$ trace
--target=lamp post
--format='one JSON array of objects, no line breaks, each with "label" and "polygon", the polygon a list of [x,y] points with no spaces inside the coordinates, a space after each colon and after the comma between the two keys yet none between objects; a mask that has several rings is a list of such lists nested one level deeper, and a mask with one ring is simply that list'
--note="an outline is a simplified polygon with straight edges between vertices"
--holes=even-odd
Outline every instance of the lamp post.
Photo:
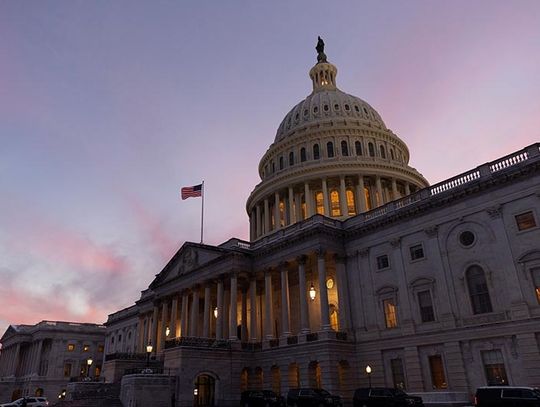
[{"label": "lamp post", "polygon": [[147,360],[147,367],[149,366],[150,354],[152,353],[153,347],[150,343],[146,346]]},{"label": "lamp post", "polygon": [[365,369],[365,371],[368,377],[369,387],[370,389],[371,387],[371,377],[372,369],[368,364]]},{"label": "lamp post", "polygon": [[92,358],[88,358],[87,361],[87,378],[90,378],[90,369],[93,362],[93,359]]}]

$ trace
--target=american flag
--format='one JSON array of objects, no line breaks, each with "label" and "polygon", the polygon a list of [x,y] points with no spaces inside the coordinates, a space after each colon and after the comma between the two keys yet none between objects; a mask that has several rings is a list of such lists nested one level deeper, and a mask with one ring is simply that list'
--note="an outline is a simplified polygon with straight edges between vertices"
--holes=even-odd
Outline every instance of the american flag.
[{"label": "american flag", "polygon": [[202,184],[186,187],[182,187],[181,190],[181,196],[182,200],[184,200],[191,197],[201,197],[202,195]]}]

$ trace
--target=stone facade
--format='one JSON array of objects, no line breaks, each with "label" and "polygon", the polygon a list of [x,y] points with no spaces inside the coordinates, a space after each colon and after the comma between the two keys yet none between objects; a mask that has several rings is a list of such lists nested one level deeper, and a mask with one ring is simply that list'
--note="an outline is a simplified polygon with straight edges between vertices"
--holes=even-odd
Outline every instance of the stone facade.
[{"label": "stone facade", "polygon": [[[5,402],[24,396],[42,395],[54,401],[61,393],[65,391],[69,382],[84,377],[99,378],[102,368],[104,349],[105,327],[102,325],[53,321],[43,321],[35,325],[10,325],[0,340],[2,346],[0,357],[0,401]],[[92,359],[92,365],[88,369],[88,359]]]},{"label": "stone facade", "polygon": [[[247,209],[251,225],[251,242],[232,239],[218,246],[186,242],[131,307],[110,315],[107,324],[105,376],[118,377],[123,363],[139,358],[142,367],[148,344],[152,345],[152,359],[176,379],[170,395],[177,406],[206,405],[237,405],[243,389],[272,389],[285,396],[288,389],[300,386],[322,387],[350,401],[355,388],[370,385],[400,387],[412,392],[431,394],[431,400],[463,400],[479,386],[491,383],[540,385],[540,227],[540,152],[538,143],[430,187],[418,172],[408,166],[409,153],[405,144],[385,126],[379,115],[365,102],[336,89],[336,67],[324,61],[310,71],[314,92],[287,115],[258,169],[262,180],[248,199]],[[132,333],[130,341],[119,343],[127,331]],[[364,370],[368,364],[373,369],[369,377]]]}]

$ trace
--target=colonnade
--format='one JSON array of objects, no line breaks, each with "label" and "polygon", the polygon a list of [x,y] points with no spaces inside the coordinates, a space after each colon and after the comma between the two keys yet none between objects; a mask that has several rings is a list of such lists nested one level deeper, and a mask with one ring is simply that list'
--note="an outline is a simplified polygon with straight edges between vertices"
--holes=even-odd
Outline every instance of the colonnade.
[{"label": "colonnade", "polygon": [[317,213],[330,217],[343,218],[365,212],[394,200],[410,194],[416,190],[416,186],[408,182],[395,178],[382,177],[378,175],[368,176],[361,175],[351,176],[342,175],[337,177],[324,177],[319,179],[307,180],[304,183],[278,190],[254,206],[250,214],[250,228],[251,240],[254,240],[270,232],[308,218]]},{"label": "colonnade", "polygon": [[25,375],[32,374],[39,374],[39,367],[43,344],[43,340],[36,340],[29,344],[19,342],[8,347],[2,349],[0,366],[2,366],[2,370],[0,372],[0,376],[4,377]]},{"label": "colonnade", "polygon": [[[315,330],[331,330],[327,281],[327,257],[324,251],[320,251],[309,261],[311,277],[316,269],[318,282],[318,300],[319,308],[312,317],[318,316],[318,324],[314,325],[309,313],[310,308],[306,272],[307,256],[301,256],[291,263],[281,263],[278,267],[264,270],[262,279],[257,279],[257,273],[233,271],[227,275],[200,283],[169,295],[154,303],[152,310],[139,316],[139,352],[145,352],[146,344],[152,344],[157,352],[164,349],[165,340],[180,337],[214,338],[220,340],[240,340],[246,342],[256,342],[275,339],[279,330],[279,337],[310,333],[312,325]],[[345,279],[344,258],[333,256],[335,260],[335,295],[338,300],[340,330],[347,330],[348,301]],[[289,282],[294,273],[294,282],[298,276],[298,285],[290,286]],[[291,298],[295,303],[295,314],[291,316]],[[276,280],[280,280],[276,291],[273,286]],[[272,298],[277,291],[280,298]],[[280,319],[275,313],[279,311]],[[276,326],[278,319],[280,326]],[[296,328],[293,333],[293,324]]]}]

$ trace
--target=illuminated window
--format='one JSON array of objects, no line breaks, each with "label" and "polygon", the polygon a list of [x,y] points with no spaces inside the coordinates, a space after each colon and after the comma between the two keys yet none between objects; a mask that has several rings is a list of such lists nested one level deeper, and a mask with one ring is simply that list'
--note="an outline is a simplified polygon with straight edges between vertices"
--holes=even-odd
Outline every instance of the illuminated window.
[{"label": "illuminated window", "polygon": [[342,216],[341,215],[341,211],[339,198],[339,194],[337,190],[333,190],[330,192],[331,206],[331,216],[336,217]]},{"label": "illuminated window", "polygon": [[492,306],[484,271],[481,267],[475,265],[470,267],[469,267],[466,273],[466,278],[473,311],[474,314],[479,314],[492,312]]},{"label": "illuminated window", "polygon": [[446,381],[443,363],[442,357],[439,355],[434,355],[429,357],[429,362],[433,389],[445,389],[448,387]]},{"label": "illuminated window", "polygon": [[380,148],[380,154],[383,159],[387,158],[386,157],[386,154],[384,146],[381,145]]},{"label": "illuminated window", "polygon": [[530,229],[536,227],[536,223],[533,212],[529,211],[515,216],[516,221],[518,228],[518,230],[525,230]]},{"label": "illuminated window", "polygon": [[532,278],[535,290],[536,297],[539,304],[540,304],[540,268],[535,268],[531,270],[532,274]]},{"label": "illuminated window", "polygon": [[331,327],[334,331],[338,331],[339,329],[339,320],[338,309],[333,305],[331,305],[330,308],[330,323]]},{"label": "illuminated window", "polygon": [[332,142],[328,142],[327,145],[327,157],[331,158],[334,157],[334,149],[333,144]]},{"label": "illuminated window", "polygon": [[280,201],[279,204],[280,222],[281,227],[285,226],[285,205],[284,201]]},{"label": "illuminated window", "polygon": [[324,215],[324,197],[322,192],[317,192],[316,195],[316,212],[319,214]]},{"label": "illuminated window", "polygon": [[383,300],[383,305],[385,317],[385,320],[386,328],[396,328],[398,324],[397,323],[397,307],[396,307],[394,299],[387,299]]},{"label": "illuminated window", "polygon": [[501,385],[508,385],[508,381],[505,369],[504,361],[503,356],[500,350],[496,349],[497,350],[482,351],[482,359],[487,382],[488,386]]},{"label": "illuminated window", "polygon": [[376,156],[375,155],[375,151],[373,143],[370,142],[368,145],[369,156],[372,157]]},{"label": "illuminated window", "polygon": [[65,363],[64,366],[64,377],[71,377],[72,365],[71,363]]},{"label": "illuminated window", "polygon": [[300,156],[301,162],[305,162],[307,158],[306,157],[306,150],[303,146],[300,151]]},{"label": "illuminated window", "polygon": [[366,207],[366,211],[367,209],[368,211],[372,209],[371,200],[370,191],[368,187],[364,187],[364,195]]},{"label": "illuminated window", "polygon": [[347,156],[349,155],[348,151],[348,147],[347,142],[343,140],[341,143],[341,152],[342,156]]},{"label": "illuminated window", "polygon": [[104,345],[98,345],[98,351],[99,353],[103,353],[104,351]]},{"label": "illuminated window", "polygon": [[302,219],[306,219],[307,217],[307,209],[306,205],[305,196],[306,195],[302,194],[301,203],[301,215]]},{"label": "illuminated window", "polygon": [[406,389],[405,381],[405,377],[402,359],[398,358],[390,359],[390,365],[391,369],[394,388],[398,388],[404,390]]},{"label": "illuminated window", "polygon": [[347,205],[348,211],[348,216],[352,216],[356,215],[355,200],[354,193],[352,189],[347,189],[346,192]]},{"label": "illuminated window", "polygon": [[68,344],[67,346],[67,350],[70,351],[70,352],[75,350],[75,345],[73,344]]},{"label": "illuminated window", "polygon": [[100,367],[99,365],[95,367],[95,369],[94,373],[95,377],[99,377],[101,373],[101,365]]},{"label": "illuminated window", "polygon": [[357,157],[362,155],[362,145],[360,141],[356,141],[355,144],[355,149]]},{"label": "illuminated window", "polygon": [[289,155],[289,166],[293,166],[294,164],[294,152],[290,152]]},{"label": "illuminated window", "polygon": [[[84,345],[83,347],[83,351],[86,352],[88,352],[90,350],[90,346],[88,345]],[[121,335],[119,338],[119,341],[121,341]]]},{"label": "illuminated window", "polygon": [[389,259],[387,255],[381,255],[376,258],[377,264],[377,268],[380,270],[384,269],[389,268]]},{"label": "illuminated window", "polygon": [[433,305],[430,290],[424,290],[417,293],[421,318],[422,322],[430,322],[435,320]]},{"label": "illuminated window", "polygon": [[320,157],[319,145],[318,144],[314,144],[313,147],[313,158],[314,160],[318,160]]}]

